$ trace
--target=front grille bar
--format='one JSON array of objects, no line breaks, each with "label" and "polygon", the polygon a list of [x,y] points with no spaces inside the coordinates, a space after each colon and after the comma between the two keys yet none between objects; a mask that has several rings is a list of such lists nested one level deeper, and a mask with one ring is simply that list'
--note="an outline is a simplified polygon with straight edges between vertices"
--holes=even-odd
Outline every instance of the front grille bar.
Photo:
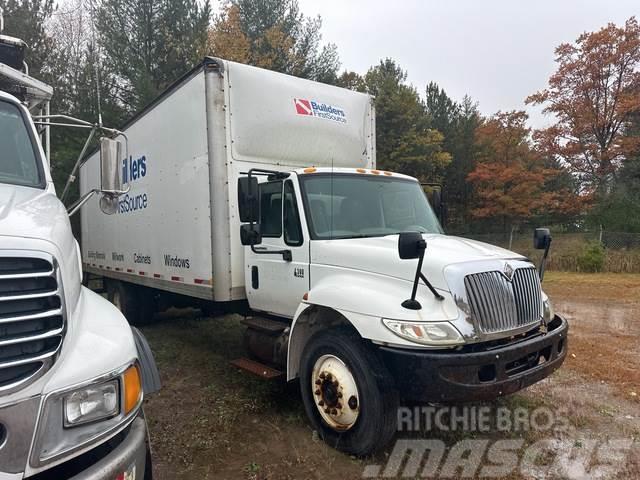
[{"label": "front grille bar", "polygon": [[64,296],[57,264],[53,257],[44,253],[12,251],[0,251],[0,394],[10,393],[25,386],[41,376],[53,365],[62,345],[66,327],[65,318]]},{"label": "front grille bar", "polygon": [[473,318],[482,333],[487,334],[516,330],[539,322],[541,318],[541,287],[535,268],[517,268],[510,280],[500,272],[496,271],[483,272],[467,275],[464,280],[465,287]]}]

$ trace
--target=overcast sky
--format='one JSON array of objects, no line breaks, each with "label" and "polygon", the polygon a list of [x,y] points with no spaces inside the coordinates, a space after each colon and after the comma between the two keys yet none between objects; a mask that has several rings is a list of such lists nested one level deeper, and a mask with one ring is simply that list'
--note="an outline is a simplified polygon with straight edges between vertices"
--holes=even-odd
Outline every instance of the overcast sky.
[{"label": "overcast sky", "polygon": [[[640,0],[426,0],[298,0],[305,15],[321,15],[323,22],[323,40],[337,45],[343,68],[361,73],[384,57],[392,57],[408,72],[410,81],[422,92],[429,81],[434,80],[458,101],[467,93],[478,102],[482,112],[487,115],[500,110],[523,109],[526,96],[546,86],[547,79],[554,70],[554,49],[558,44],[575,40],[581,32],[596,30],[610,22],[621,24],[632,15],[640,16]],[[540,127],[549,122],[538,110],[527,107],[533,125]]]}]

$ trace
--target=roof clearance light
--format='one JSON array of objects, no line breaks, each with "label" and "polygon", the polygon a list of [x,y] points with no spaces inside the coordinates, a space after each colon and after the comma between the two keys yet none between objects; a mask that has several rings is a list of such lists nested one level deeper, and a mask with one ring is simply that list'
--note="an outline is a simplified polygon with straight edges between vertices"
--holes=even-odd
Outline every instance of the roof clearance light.
[{"label": "roof clearance light", "polygon": [[371,173],[375,175],[379,175],[380,173],[380,171],[378,170],[371,170]]},{"label": "roof clearance light", "polygon": [[393,175],[392,172],[384,171],[384,173],[383,171],[384,175],[388,176],[392,176]]},{"label": "roof clearance light", "polygon": [[314,173],[318,170],[314,167],[308,167],[310,168],[306,168],[302,171],[305,173]]},{"label": "roof clearance light", "polygon": [[358,168],[355,170],[359,173],[366,173],[366,170],[362,168]]}]

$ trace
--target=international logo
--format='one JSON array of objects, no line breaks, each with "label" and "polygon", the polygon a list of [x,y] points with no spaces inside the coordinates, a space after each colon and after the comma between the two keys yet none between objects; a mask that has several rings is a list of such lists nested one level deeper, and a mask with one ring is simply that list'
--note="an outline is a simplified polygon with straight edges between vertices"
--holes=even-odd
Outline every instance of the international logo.
[{"label": "international logo", "polygon": [[294,103],[296,114],[304,116],[310,116],[329,120],[341,123],[347,123],[347,117],[346,112],[342,108],[319,101],[300,98],[294,98]]},{"label": "international logo", "polygon": [[508,280],[511,281],[513,277],[514,271],[513,267],[508,263],[505,263],[505,265],[503,269],[503,273]]}]

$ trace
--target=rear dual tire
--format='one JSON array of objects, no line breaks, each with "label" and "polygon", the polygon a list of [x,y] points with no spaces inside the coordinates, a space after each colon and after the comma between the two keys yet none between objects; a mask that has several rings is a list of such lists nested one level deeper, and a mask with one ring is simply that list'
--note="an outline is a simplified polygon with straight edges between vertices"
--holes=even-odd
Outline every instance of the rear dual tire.
[{"label": "rear dual tire", "polygon": [[368,455],[385,447],[392,438],[396,430],[399,396],[391,376],[375,350],[354,332],[345,328],[336,328],[317,333],[309,341],[302,356],[301,365],[300,387],[306,412],[313,426],[326,443],[343,452],[358,456]]},{"label": "rear dual tire", "polygon": [[153,316],[157,309],[155,300],[152,290],[147,288],[115,280],[108,280],[106,287],[108,300],[116,306],[120,310],[131,325],[138,326],[142,326],[150,324],[153,320]]}]

